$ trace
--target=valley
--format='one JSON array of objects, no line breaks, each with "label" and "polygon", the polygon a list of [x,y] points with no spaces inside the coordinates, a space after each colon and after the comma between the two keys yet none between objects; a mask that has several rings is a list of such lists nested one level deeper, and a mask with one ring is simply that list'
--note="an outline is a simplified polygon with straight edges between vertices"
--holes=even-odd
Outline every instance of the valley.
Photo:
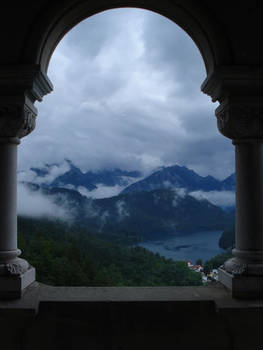
[{"label": "valley", "polygon": [[[41,207],[42,200],[46,209],[50,205],[52,216],[50,224],[50,214],[40,212],[34,216],[29,213],[23,213],[23,224],[30,222],[34,225],[34,220],[44,225],[55,227],[55,234],[44,238],[55,242],[50,245],[56,245],[55,240],[62,235],[66,239],[68,234],[72,240],[75,235],[79,246],[85,246],[85,241],[91,239],[95,245],[92,249],[96,251],[97,244],[102,249],[117,251],[122,254],[123,249],[132,249],[128,254],[146,254],[148,259],[154,264],[155,255],[172,262],[196,261],[200,258],[204,262],[223,252],[228,247],[222,243],[221,233],[234,225],[234,209],[233,202],[229,202],[229,196],[234,195],[235,179],[234,174],[221,181],[209,176],[203,177],[185,167],[177,166],[163,167],[146,176],[138,171],[129,171],[117,169],[94,172],[84,172],[78,168],[70,161],[66,160],[62,165],[56,164],[46,165],[42,168],[31,168],[28,173],[22,172],[19,176],[20,180],[19,186],[29,198],[37,199],[36,206]],[[118,276],[123,274],[119,270],[118,254],[112,253],[112,263]],[[128,285],[136,282],[124,282],[125,278],[121,277],[122,282],[113,282]],[[225,234],[223,241],[231,240],[232,235]],[[109,271],[104,267],[105,276],[114,273]],[[28,248],[25,244],[23,249],[27,255]],[[144,283],[151,285],[144,276]],[[51,222],[63,222],[57,226]],[[217,205],[217,197],[222,201]],[[162,285],[161,279],[156,285]],[[145,250],[136,251],[135,248]]]}]

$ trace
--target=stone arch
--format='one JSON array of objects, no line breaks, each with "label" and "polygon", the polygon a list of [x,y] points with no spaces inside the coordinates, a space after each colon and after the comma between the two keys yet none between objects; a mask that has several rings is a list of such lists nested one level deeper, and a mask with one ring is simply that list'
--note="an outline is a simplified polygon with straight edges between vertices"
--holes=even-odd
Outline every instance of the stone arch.
[{"label": "stone arch", "polygon": [[200,2],[197,6],[195,1],[191,0],[185,1],[182,0],[175,3],[169,0],[157,1],[159,0],[101,0],[93,1],[67,0],[62,3],[54,2],[45,9],[31,27],[30,33],[27,38],[22,55],[22,61],[28,63],[40,65],[42,71],[47,72],[50,59],[57,45],[66,33],[83,20],[94,14],[110,9],[124,7],[135,7],[153,11],[168,18],[177,24],[188,33],[198,47],[203,58],[208,76],[211,75],[217,66],[231,63],[231,50],[224,32],[211,13],[205,8],[200,7]]},{"label": "stone arch", "polygon": [[26,6],[23,1],[7,2],[1,7],[0,36],[2,50],[0,60],[0,123],[0,180],[1,205],[0,213],[0,298],[19,298],[25,288],[35,280],[34,268],[23,259],[18,258],[20,251],[17,247],[16,210],[16,184],[17,148],[21,138],[28,134],[34,129],[37,112],[34,103],[52,90],[52,85],[46,74],[50,58],[57,44],[67,32],[85,18],[108,9],[124,7],[136,7],[153,11],[172,20],[188,33],[201,52],[208,75],[202,86],[203,91],[220,103],[216,110],[217,123],[220,133],[234,141],[236,156],[236,247],[233,251],[234,258],[226,261],[219,275],[219,280],[228,288],[232,289],[232,295],[236,297],[255,298],[263,298],[263,218],[262,214],[263,202],[263,117],[262,93],[263,89],[263,52],[260,44],[262,33],[261,23],[263,9],[260,1],[240,2],[238,7],[235,2],[225,1],[191,0],[65,0],[61,1],[41,0]]}]

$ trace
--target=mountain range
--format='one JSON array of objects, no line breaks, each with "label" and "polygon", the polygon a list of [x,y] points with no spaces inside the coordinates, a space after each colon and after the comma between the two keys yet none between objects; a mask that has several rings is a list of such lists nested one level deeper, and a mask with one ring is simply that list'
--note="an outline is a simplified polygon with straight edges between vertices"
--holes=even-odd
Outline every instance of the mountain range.
[{"label": "mountain range", "polygon": [[196,191],[233,191],[235,187],[235,178],[234,174],[233,174],[222,181],[218,180],[211,176],[202,177],[193,171],[184,166],[173,165],[175,166],[164,167],[145,178],[139,181],[132,184],[124,189],[122,193],[149,191],[166,188],[183,188],[189,192]]},{"label": "mountain range", "polygon": [[91,191],[97,188],[97,185],[112,186],[118,185],[121,186],[128,186],[130,183],[139,179],[142,177],[141,173],[138,171],[125,171],[118,169],[109,170],[105,170],[94,172],[92,171],[84,172],[73,164],[70,160],[64,160],[67,166],[67,170],[63,173],[59,175],[52,179],[52,181],[46,183],[45,178],[49,178],[50,173],[54,167],[59,168],[60,164],[47,164],[42,168],[31,168],[30,170],[36,174],[40,183],[42,178],[48,188],[53,188],[60,187],[65,188],[70,187],[77,188],[81,186],[85,187],[87,190]]},{"label": "mountain range", "polygon": [[124,230],[137,233],[148,239],[172,234],[176,232],[186,232],[216,230],[223,229],[233,224],[233,215],[229,213],[205,200],[200,201],[189,195],[174,190],[166,189],[162,189],[150,191],[133,192],[108,198],[98,199],[92,199],[82,196],[78,191],[61,188],[53,188],[51,189],[42,189],[42,193],[49,198],[57,205],[65,210],[74,222],[82,226],[88,227],[100,232]]},{"label": "mountain range", "polygon": [[[176,166],[164,167],[142,179],[140,172],[123,171],[118,169],[95,172],[83,172],[71,162],[67,160],[67,167],[63,174],[59,172],[57,176],[50,177],[50,175],[58,165],[47,165],[43,168],[30,168],[35,175],[35,182],[27,182],[26,185],[31,191],[40,193],[58,206],[66,211],[69,219],[80,225],[94,229],[100,232],[127,230],[137,233],[148,239],[165,235],[170,235],[176,232],[187,232],[225,229],[234,223],[234,216],[232,212],[228,212],[204,199],[198,199],[190,194],[194,191],[232,191],[235,184],[234,174],[220,182],[211,176],[203,177],[185,167]],[[115,196],[97,199],[82,195],[77,189],[81,186],[85,187],[88,191],[92,191],[100,186],[115,186],[117,185],[123,188],[122,192]]]},{"label": "mountain range", "polygon": [[[184,188],[187,192],[198,191],[235,191],[235,174],[231,175],[222,181],[210,176],[203,177],[184,166],[180,166],[176,165],[167,167],[162,167],[148,176],[144,177],[139,171],[126,171],[118,169],[83,172],[69,160],[66,160],[68,167],[67,171],[57,176],[50,182],[44,184],[49,188],[53,188],[60,187],[77,189],[80,185],[91,191],[102,185],[110,187],[118,185],[123,187],[122,194],[133,192],[150,191],[158,189],[179,188]],[[51,165],[47,165],[43,168],[30,168],[39,179],[44,179],[48,176],[51,168],[60,165],[55,164]]]}]

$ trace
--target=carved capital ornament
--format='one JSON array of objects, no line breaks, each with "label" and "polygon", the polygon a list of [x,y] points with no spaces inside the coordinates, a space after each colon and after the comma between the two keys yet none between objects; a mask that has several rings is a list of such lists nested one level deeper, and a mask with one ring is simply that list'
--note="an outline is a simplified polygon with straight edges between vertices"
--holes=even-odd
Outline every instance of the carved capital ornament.
[{"label": "carved capital ornament", "polygon": [[210,96],[213,102],[219,101],[220,105],[215,112],[219,131],[225,136],[231,139],[238,140],[250,140],[263,139],[263,101],[262,97],[263,93],[263,67],[259,66],[255,70],[248,66],[220,66],[202,83],[202,91]]},{"label": "carved capital ornament", "polygon": [[16,137],[21,138],[25,136],[34,130],[36,121],[37,111],[33,105],[30,105],[25,102],[24,104],[8,104],[0,103],[0,137]]},{"label": "carved capital ornament", "polygon": [[0,138],[21,138],[29,134],[34,130],[36,122],[37,110],[33,103],[37,100],[41,102],[44,95],[52,91],[52,85],[45,73],[42,72],[39,66],[18,65],[13,67],[7,66],[0,67]]},{"label": "carved capital ornament", "polygon": [[217,120],[217,125],[220,132],[225,136],[231,139],[237,140],[248,139],[263,139],[263,104],[247,102],[245,101],[236,101],[226,100],[217,108],[215,112]]}]

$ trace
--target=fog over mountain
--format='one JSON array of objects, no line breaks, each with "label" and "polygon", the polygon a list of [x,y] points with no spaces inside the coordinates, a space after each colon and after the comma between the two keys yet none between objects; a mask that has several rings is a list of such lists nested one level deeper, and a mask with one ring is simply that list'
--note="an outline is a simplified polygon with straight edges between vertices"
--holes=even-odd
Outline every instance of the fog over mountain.
[{"label": "fog over mountain", "polygon": [[32,189],[24,184],[18,183],[18,214],[25,217],[39,218],[40,217],[47,217],[50,219],[60,219],[64,221],[68,221],[72,218],[70,213],[61,206],[59,206],[50,198],[44,195],[39,191],[32,191]]},{"label": "fog over mountain", "polygon": [[[33,211],[32,217],[54,217],[58,213],[57,218],[64,219],[69,223],[73,223],[100,232],[116,232],[125,230],[141,235],[145,238],[151,239],[155,237],[161,237],[167,234],[172,236],[178,232],[192,233],[190,232],[224,229],[233,224],[233,217],[232,213],[228,213],[204,199],[198,200],[191,196],[181,189],[176,190],[166,189],[149,191],[135,192],[102,199],[92,199],[81,195],[78,191],[62,188],[42,188],[36,185],[23,184],[24,187],[31,191],[33,198],[37,198],[34,204],[39,205],[40,194],[45,202],[46,206],[41,216],[40,209],[37,213]],[[53,213],[50,214],[47,209],[50,204]],[[20,213],[25,215],[25,212]]]},{"label": "fog over mountain", "polygon": [[[141,173],[137,171],[125,171],[120,169],[93,171],[84,172],[77,168],[71,160],[64,160],[63,162],[55,164],[47,164],[41,168],[34,167],[27,171],[22,171],[18,173],[19,185],[19,189],[18,193],[19,197],[19,213],[24,215],[41,216],[50,216],[71,219],[75,216],[74,211],[79,209],[79,202],[84,203],[89,212],[93,210],[95,201],[108,198],[112,201],[117,201],[114,205],[120,213],[125,213],[125,208],[122,196],[129,196],[126,198],[140,198],[142,192],[144,197],[148,197],[147,192],[154,193],[159,190],[175,193],[182,198],[189,196],[202,203],[206,201],[210,202],[210,204],[229,209],[234,207],[234,174],[222,181],[216,179],[211,176],[202,177],[190,169],[176,165],[168,167],[162,167],[157,170],[148,176],[143,177]],[[100,215],[106,219],[109,213],[109,208]],[[156,195],[149,194],[153,202],[156,200]],[[139,205],[140,210],[148,210]],[[90,200],[85,202],[85,198]],[[94,213],[99,211],[94,209]],[[85,216],[87,213],[81,213]],[[130,193],[133,197],[129,197]],[[98,207],[98,203],[94,207]]]},{"label": "fog over mountain", "polygon": [[43,187],[54,188],[58,187],[76,190],[82,194],[92,198],[101,198],[110,197],[119,194],[125,187],[139,180],[144,176],[138,171],[128,171],[117,169],[108,170],[88,171],[85,172],[74,165],[72,161],[68,160],[64,160],[63,162],[52,164],[45,164],[42,168],[33,167],[28,170],[20,171],[18,174],[19,183],[30,183],[42,186]]}]

